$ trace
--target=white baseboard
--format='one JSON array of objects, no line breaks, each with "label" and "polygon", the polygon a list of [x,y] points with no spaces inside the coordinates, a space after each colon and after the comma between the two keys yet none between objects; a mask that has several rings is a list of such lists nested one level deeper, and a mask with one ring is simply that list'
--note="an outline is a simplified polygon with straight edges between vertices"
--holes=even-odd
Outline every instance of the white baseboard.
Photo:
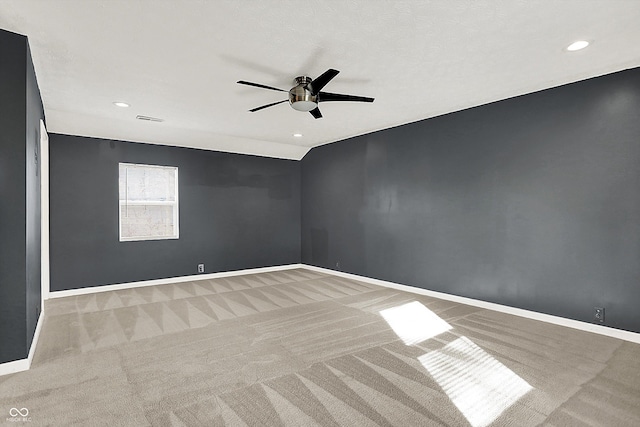
[{"label": "white baseboard", "polygon": [[631,342],[640,344],[640,334],[632,332],[561,317],[503,305],[470,298],[462,297],[425,289],[381,280],[333,270],[302,264],[302,268],[314,271],[360,281],[372,284],[455,302],[487,309],[562,326],[607,336]]},{"label": "white baseboard", "polygon": [[[640,344],[640,334],[608,327],[507,306],[499,304],[478,300],[381,280],[304,264],[292,264],[280,266],[267,267],[197,275],[143,281],[93,287],[62,291],[49,292],[49,298],[59,298],[94,293],[150,286],[185,282],[260,273],[281,271],[299,268],[360,281],[385,287],[483,308],[562,326],[598,334]],[[44,312],[41,312],[27,358],[5,363],[0,363],[0,376],[28,370],[31,366],[44,320]]]},{"label": "white baseboard", "polygon": [[32,362],[39,337],[42,327],[44,316],[44,312],[41,312],[38,319],[32,342],[29,351],[27,359],[20,359],[12,362],[0,363],[0,376],[19,372],[29,370]]},{"label": "white baseboard", "polygon": [[22,359],[13,361],[0,364],[0,376],[11,374],[28,370],[30,366],[28,359]]},{"label": "white baseboard", "polygon": [[266,267],[231,271],[214,273],[175,277],[117,284],[91,287],[59,291],[51,291],[48,295],[49,299],[103,292],[158,285],[171,284],[192,281],[212,279],[227,277],[260,273],[273,272],[299,268],[304,268],[305,266],[301,264],[291,264],[282,266]]},{"label": "white baseboard", "polygon": [[[288,265],[257,268],[224,272],[160,279],[101,286],[62,291],[56,291],[48,293],[48,298],[58,298],[125,289],[190,281],[211,279],[251,274],[281,271],[299,268],[303,268],[303,264],[292,264]],[[0,363],[0,376],[19,372],[29,370],[33,359],[44,320],[44,311],[42,311],[39,316],[33,338],[27,358],[4,363]]]},{"label": "white baseboard", "polygon": [[[57,298],[149,286],[178,283],[189,281],[212,279],[250,274],[280,271],[298,268],[304,268],[309,270],[351,279],[386,287],[469,305],[540,321],[616,338],[640,344],[640,334],[632,332],[546,314],[465,297],[458,296],[411,286],[381,280],[304,264],[291,264],[288,265],[239,270],[224,272],[177,277],[92,287],[61,291],[54,291],[49,293],[49,298]],[[17,361],[9,363],[17,363],[22,361]]]}]

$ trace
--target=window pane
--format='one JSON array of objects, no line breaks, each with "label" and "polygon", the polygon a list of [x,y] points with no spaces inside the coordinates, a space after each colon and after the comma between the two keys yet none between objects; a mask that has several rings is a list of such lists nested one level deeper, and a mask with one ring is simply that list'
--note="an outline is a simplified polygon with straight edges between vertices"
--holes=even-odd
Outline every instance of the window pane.
[{"label": "window pane", "polygon": [[121,207],[121,234],[122,238],[144,238],[175,237],[174,210],[174,205],[129,205],[123,204]]},{"label": "window pane", "polygon": [[178,238],[178,219],[177,168],[173,167],[119,163],[120,234],[120,240],[137,240],[171,238]]},{"label": "window pane", "polygon": [[175,201],[176,197],[175,172],[176,168],[170,167],[162,167],[122,164],[120,164],[120,200],[139,201]]}]

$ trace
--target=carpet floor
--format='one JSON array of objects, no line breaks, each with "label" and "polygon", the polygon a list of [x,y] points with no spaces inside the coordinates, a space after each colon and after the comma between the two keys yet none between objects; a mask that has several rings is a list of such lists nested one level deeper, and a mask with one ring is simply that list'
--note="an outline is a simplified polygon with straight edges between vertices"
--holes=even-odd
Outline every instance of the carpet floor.
[{"label": "carpet floor", "polygon": [[46,315],[31,370],[0,377],[0,424],[22,424],[12,409],[28,408],[29,425],[128,426],[473,426],[640,426],[640,345],[608,337],[302,269],[291,270],[114,291],[48,300],[45,307]]}]

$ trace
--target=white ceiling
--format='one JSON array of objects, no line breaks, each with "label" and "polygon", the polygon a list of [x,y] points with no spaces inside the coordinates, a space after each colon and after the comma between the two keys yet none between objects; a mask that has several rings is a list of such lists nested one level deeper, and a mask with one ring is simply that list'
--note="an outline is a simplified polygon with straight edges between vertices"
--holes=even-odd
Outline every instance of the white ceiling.
[{"label": "white ceiling", "polygon": [[[640,0],[462,0],[452,1],[314,0],[296,1],[190,0],[49,0],[0,0],[0,28],[28,35],[50,132],[300,159],[311,147],[486,103],[640,65]],[[329,102],[320,105],[324,118],[315,121],[310,114],[293,110],[285,103],[251,114],[248,109],[286,98],[284,93],[237,85],[236,80],[247,80],[289,90],[296,75],[317,76],[330,67],[342,72],[325,87],[325,91],[376,97],[374,104]],[[587,49],[571,53],[563,49],[578,38],[592,41]],[[135,120],[137,114],[163,118],[162,124]],[[132,105],[126,109],[115,107],[113,101],[125,101]],[[291,134],[300,132],[305,137],[296,139]]]}]

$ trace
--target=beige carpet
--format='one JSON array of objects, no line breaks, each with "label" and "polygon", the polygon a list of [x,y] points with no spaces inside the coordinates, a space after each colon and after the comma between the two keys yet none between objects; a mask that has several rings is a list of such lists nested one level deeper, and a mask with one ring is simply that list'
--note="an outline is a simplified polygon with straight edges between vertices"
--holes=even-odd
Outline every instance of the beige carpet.
[{"label": "beige carpet", "polygon": [[271,426],[432,426],[570,426],[575,425],[640,426],[640,345],[482,309],[299,269],[293,270],[102,293],[47,301],[45,320],[31,371],[0,377],[0,424],[25,425],[10,416],[11,408],[28,408],[30,425]]}]

